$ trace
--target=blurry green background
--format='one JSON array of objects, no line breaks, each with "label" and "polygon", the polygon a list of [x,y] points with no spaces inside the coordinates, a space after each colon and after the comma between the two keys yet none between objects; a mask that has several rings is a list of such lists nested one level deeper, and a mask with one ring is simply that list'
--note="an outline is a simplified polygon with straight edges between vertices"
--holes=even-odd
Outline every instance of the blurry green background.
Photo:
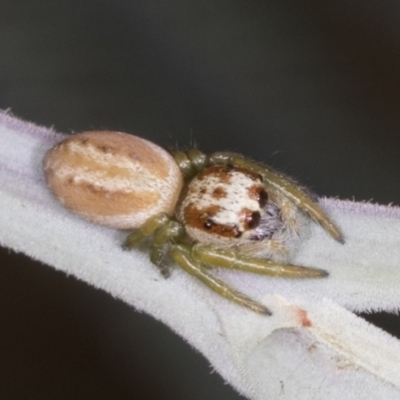
[{"label": "blurry green background", "polygon": [[[203,151],[233,150],[269,164],[295,177],[321,195],[400,204],[399,174],[400,166],[400,4],[396,1],[272,1],[200,0],[196,1],[74,0],[2,0],[0,6],[0,106],[27,120],[65,132],[99,129],[119,130],[134,133],[164,146],[177,145],[186,148],[196,143]],[[205,359],[164,326],[106,294],[48,267],[2,249],[0,256],[0,399],[8,399],[227,399],[242,399],[214,372]],[[367,318],[400,337],[400,317],[378,314]]]}]

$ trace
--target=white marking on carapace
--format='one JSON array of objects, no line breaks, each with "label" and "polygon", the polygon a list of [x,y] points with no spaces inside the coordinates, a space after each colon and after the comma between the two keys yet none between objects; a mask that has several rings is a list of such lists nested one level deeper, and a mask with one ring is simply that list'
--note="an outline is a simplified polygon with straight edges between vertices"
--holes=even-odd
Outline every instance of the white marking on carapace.
[{"label": "white marking on carapace", "polygon": [[[260,207],[259,202],[251,198],[249,194],[251,188],[255,186],[262,185],[260,181],[255,181],[240,171],[232,170],[225,173],[230,178],[225,180],[214,174],[204,174],[201,179],[195,178],[190,184],[188,194],[184,201],[183,207],[191,203],[199,210],[208,209],[216,207],[220,210],[210,217],[214,223],[224,225],[236,225],[241,232],[246,231],[245,222],[243,219],[243,210],[247,209],[254,212],[258,211],[261,215],[263,211]],[[222,189],[226,195],[220,197],[213,195],[213,191],[218,188]]]}]

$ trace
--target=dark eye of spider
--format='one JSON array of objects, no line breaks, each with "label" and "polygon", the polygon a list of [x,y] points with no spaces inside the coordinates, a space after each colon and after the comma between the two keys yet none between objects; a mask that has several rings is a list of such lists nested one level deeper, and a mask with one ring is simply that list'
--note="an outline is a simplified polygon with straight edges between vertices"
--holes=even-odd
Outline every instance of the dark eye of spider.
[{"label": "dark eye of spider", "polygon": [[204,224],[204,228],[209,229],[211,229],[214,224],[212,220],[210,219],[209,219],[205,221]]},{"label": "dark eye of spider", "polygon": [[255,213],[254,211],[248,219],[247,218],[247,223],[248,229],[252,229],[256,228],[259,224],[261,219],[261,215],[257,210]]},{"label": "dark eye of spider", "polygon": [[268,200],[268,196],[267,192],[263,189],[262,189],[259,194],[259,201],[258,199],[259,204],[262,209],[266,206]]}]

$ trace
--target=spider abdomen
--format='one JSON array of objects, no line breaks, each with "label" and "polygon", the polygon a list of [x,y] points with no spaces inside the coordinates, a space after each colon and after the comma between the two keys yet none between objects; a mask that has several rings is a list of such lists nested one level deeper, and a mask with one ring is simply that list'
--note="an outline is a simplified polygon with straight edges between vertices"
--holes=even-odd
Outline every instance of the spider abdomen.
[{"label": "spider abdomen", "polygon": [[44,163],[44,170],[48,185],[57,198],[70,210],[93,222],[114,228],[125,229],[139,228],[150,218],[162,212],[172,215],[174,211],[183,184],[182,175],[174,159],[162,148],[144,139],[123,133],[108,131],[95,131],[73,135],[55,146],[46,156]]}]

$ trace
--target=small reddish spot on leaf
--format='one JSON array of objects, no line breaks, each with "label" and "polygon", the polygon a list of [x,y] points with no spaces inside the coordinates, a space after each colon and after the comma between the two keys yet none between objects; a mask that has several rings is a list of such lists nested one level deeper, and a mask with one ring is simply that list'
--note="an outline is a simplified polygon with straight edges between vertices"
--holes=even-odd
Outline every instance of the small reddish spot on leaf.
[{"label": "small reddish spot on leaf", "polygon": [[298,315],[300,319],[300,322],[303,327],[310,327],[312,326],[312,322],[311,321],[308,317],[308,315],[306,311],[302,309],[299,309],[298,311]]}]

